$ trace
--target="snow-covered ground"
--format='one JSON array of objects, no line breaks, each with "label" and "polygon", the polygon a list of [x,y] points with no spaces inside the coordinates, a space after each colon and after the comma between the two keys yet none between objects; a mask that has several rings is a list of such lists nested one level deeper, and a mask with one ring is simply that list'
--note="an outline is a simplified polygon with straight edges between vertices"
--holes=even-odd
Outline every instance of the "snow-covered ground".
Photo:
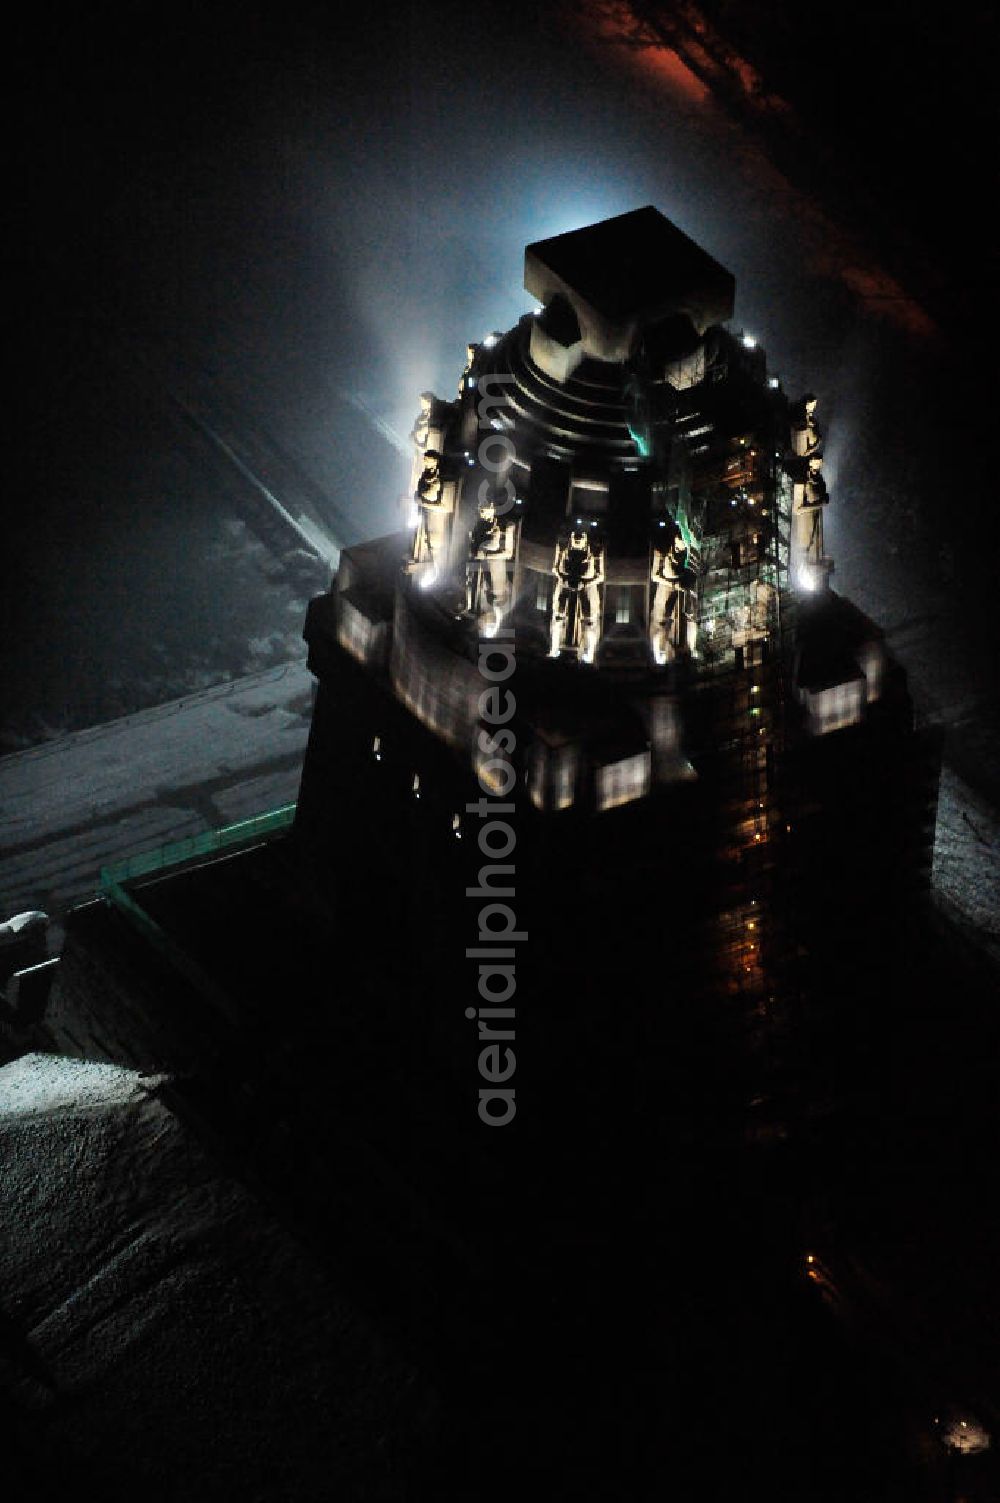
[{"label": "snow-covered ground", "polygon": [[941,776],[934,852],[933,877],[935,891],[974,929],[978,940],[1000,961],[1000,816],[987,800],[973,791],[954,771],[945,766]]},{"label": "snow-covered ground", "polygon": [[[416,1373],[400,1360],[274,1217],[222,1170],[156,1095],[157,1082],[116,1067],[33,1054],[0,1069],[0,1266],[0,1389],[29,1451],[69,1474],[78,1490],[102,1499],[192,1500],[392,1499],[405,1497],[417,1436],[433,1424],[434,1401]],[[20,1496],[5,1457],[5,1494]]]},{"label": "snow-covered ground", "polygon": [[94,894],[102,865],[295,801],[311,715],[312,678],[302,661],[283,664],[0,759],[0,912],[37,907],[54,914]]}]

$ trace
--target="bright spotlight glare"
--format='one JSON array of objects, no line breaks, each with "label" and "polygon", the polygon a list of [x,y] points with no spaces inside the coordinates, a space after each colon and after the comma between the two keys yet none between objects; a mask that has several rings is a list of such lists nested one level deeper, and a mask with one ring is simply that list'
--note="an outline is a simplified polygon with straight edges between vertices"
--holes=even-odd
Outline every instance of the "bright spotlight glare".
[{"label": "bright spotlight glare", "polygon": [[425,590],[432,588],[437,581],[437,569],[433,567],[422,575],[419,582],[420,588]]},{"label": "bright spotlight glare", "polygon": [[756,347],[756,340],[754,336],[745,333],[742,337],[742,342],[745,348],[752,349]]}]

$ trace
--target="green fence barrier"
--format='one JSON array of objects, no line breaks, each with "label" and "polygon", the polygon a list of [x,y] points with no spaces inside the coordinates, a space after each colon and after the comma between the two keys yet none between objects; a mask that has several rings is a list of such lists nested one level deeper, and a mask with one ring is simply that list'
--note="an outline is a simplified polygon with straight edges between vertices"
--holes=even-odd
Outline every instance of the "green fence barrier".
[{"label": "green fence barrier", "polygon": [[167,844],[149,852],[142,853],[101,869],[100,878],[101,891],[114,897],[122,884],[132,879],[158,872],[193,859],[234,847],[289,828],[294,819],[297,804],[291,803],[225,827],[209,831]]},{"label": "green fence barrier", "polygon": [[228,826],[167,844],[152,851],[140,854],[101,869],[100,890],[105,900],[115,906],[143,936],[165,955],[196,989],[229,1016],[234,1016],[231,1002],[222,989],[179,947],[123,885],[131,879],[158,872],[196,858],[236,847],[289,828],[294,819],[297,804],[291,803]]}]

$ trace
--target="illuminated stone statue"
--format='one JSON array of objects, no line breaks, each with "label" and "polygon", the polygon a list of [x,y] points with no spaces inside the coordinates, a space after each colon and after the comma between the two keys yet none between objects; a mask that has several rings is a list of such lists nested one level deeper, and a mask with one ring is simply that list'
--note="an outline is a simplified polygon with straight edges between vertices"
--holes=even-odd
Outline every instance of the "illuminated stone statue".
[{"label": "illuminated stone statue", "polygon": [[447,548],[447,520],[449,508],[446,502],[444,482],[441,471],[441,455],[435,450],[429,449],[424,452],[422,469],[418,478],[414,494],[418,515],[413,544],[412,561],[414,565],[427,564],[436,575],[445,565]]},{"label": "illuminated stone statue", "polygon": [[808,458],[819,455],[821,448],[821,435],[815,421],[817,398],[808,392],[792,413],[792,426],[791,435],[793,452],[799,457]]},{"label": "illuminated stone statue", "polygon": [[661,665],[671,662],[682,655],[692,654],[696,648],[697,626],[695,613],[694,578],[688,562],[688,551],[679,530],[675,527],[672,539],[666,547],[654,547],[651,567],[652,599],[649,624],[650,638],[654,661]]},{"label": "illuminated stone statue", "polygon": [[830,565],[825,556],[823,512],[829,498],[822,472],[822,448],[821,435],[815,421],[817,402],[813,394],[807,394],[791,413],[791,446],[794,456],[788,466],[792,481],[791,548],[792,582],[798,588],[814,589],[824,584]]},{"label": "illuminated stone statue", "polygon": [[514,554],[514,529],[497,517],[495,501],[488,499],[478,505],[478,518],[469,534],[469,546],[466,567],[466,610],[480,619],[483,635],[492,636],[499,627],[509,598],[507,566]]},{"label": "illuminated stone statue", "polygon": [[550,656],[557,658],[564,649],[575,649],[581,662],[592,664],[595,658],[601,630],[601,588],[605,575],[603,549],[592,549],[587,532],[581,527],[575,527],[568,540],[557,544],[553,571],[555,578],[550,635]]},{"label": "illuminated stone statue", "polygon": [[820,582],[815,573],[826,567],[823,528],[823,511],[829,500],[827,489],[822,473],[822,457],[815,453],[807,459],[804,470],[795,479],[792,490],[793,497],[792,514],[793,574],[796,583],[813,588]]},{"label": "illuminated stone statue", "polygon": [[432,424],[432,415],[436,399],[432,392],[426,391],[420,394],[420,409],[411,434],[414,443],[418,451],[422,451],[427,448]]},{"label": "illuminated stone statue", "polygon": [[437,398],[430,390],[420,393],[420,408],[410,435],[414,445],[414,454],[411,474],[410,491],[415,493],[423,468],[425,455],[432,450],[442,455],[449,446],[447,439],[448,432],[457,414],[457,403],[449,403]]}]

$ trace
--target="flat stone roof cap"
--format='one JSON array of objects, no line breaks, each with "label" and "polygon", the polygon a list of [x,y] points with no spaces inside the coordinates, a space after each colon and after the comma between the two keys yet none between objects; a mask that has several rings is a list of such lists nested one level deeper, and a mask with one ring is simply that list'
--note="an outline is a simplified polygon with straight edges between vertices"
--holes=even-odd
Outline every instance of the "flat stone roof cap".
[{"label": "flat stone roof cap", "polygon": [[525,287],[537,296],[537,289],[555,282],[584,301],[602,317],[613,323],[640,322],[679,310],[690,313],[701,327],[725,321],[732,316],[736,284],[733,276],[651,204],[527,246],[525,253]]}]

